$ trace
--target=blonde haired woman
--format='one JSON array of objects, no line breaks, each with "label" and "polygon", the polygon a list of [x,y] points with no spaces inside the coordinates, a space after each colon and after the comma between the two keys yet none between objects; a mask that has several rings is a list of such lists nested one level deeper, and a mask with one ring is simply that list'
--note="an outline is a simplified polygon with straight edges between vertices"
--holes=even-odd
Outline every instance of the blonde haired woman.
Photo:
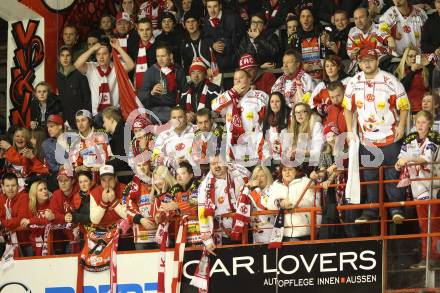
[{"label": "blonde haired woman", "polygon": [[22,228],[26,228],[30,225],[38,225],[38,228],[31,228],[30,238],[32,245],[33,252],[34,256],[47,255],[47,248],[44,244],[48,239],[44,239],[45,225],[48,225],[54,219],[54,215],[49,208],[49,203],[50,193],[47,187],[47,182],[40,180],[32,183],[29,193],[28,215],[29,219],[22,219],[21,224]]},{"label": "blonde haired woman", "polygon": [[295,104],[292,110],[292,115],[291,122],[286,131],[282,132],[282,160],[293,160],[296,158],[299,162],[303,156],[309,156],[309,166],[317,166],[319,161],[320,153],[324,144],[323,127],[320,116],[313,112],[308,104],[300,102]]},{"label": "blonde haired woman", "polygon": [[[269,187],[273,182],[272,174],[268,168],[259,164],[254,169],[250,180],[243,189],[243,192],[249,191],[249,196],[252,206],[252,211],[261,211],[266,209],[268,198],[266,193]],[[253,229],[253,243],[269,243],[273,226],[275,219],[275,215],[261,215],[251,217],[251,226]]]},{"label": "blonde haired woman", "polygon": [[161,165],[161,166],[156,167],[152,174],[153,180],[152,184],[151,195],[155,197],[155,203],[154,207],[152,211],[154,217],[157,223],[162,222],[167,220],[163,216],[169,216],[170,212],[177,210],[178,206],[175,200],[175,198],[171,193],[171,187],[177,183],[176,179],[172,176],[170,172],[166,166]]},{"label": "blonde haired woman", "polygon": [[426,55],[421,55],[417,49],[408,46],[405,50],[401,61],[396,69],[397,76],[404,86],[410,101],[412,114],[416,113],[422,109],[422,101],[424,93],[429,90],[429,71],[428,67],[429,61]]}]

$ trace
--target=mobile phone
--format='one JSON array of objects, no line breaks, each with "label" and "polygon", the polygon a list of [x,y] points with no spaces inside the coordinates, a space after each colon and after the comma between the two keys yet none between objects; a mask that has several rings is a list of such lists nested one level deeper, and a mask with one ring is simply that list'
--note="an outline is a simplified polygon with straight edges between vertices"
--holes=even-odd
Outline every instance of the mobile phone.
[{"label": "mobile phone", "polygon": [[417,55],[416,58],[416,62],[415,60],[416,64],[422,65],[420,64],[422,64],[422,60],[421,55]]}]

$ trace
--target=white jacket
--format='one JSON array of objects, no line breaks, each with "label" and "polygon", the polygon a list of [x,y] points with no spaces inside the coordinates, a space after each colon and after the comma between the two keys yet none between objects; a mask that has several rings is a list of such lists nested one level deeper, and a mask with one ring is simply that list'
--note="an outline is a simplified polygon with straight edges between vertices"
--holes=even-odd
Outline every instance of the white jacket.
[{"label": "white jacket", "polygon": [[[267,192],[268,200],[261,202],[270,210],[278,210],[277,202],[282,199],[287,199],[295,206],[310,180],[310,179],[305,176],[304,177],[292,180],[288,186],[277,180],[269,188]],[[285,215],[284,227],[284,237],[298,237],[310,235],[310,224],[311,222],[310,213],[293,213]],[[298,207],[302,208],[313,207],[315,202],[313,189],[307,190]],[[291,227],[293,226],[303,226],[301,227]]]}]

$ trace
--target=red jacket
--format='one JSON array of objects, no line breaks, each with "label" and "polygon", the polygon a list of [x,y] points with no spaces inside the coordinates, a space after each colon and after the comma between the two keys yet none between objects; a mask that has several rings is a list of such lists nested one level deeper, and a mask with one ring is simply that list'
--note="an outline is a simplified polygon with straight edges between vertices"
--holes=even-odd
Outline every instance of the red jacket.
[{"label": "red jacket", "polygon": [[344,110],[342,106],[340,105],[335,105],[333,104],[328,107],[327,113],[327,117],[324,123],[324,127],[330,123],[333,122],[338,128],[340,133],[343,133],[347,131],[346,120],[345,122]]},{"label": "red jacket", "polygon": [[[10,231],[16,231],[20,227],[20,223],[22,219],[28,217],[28,194],[24,192],[17,194],[13,199],[9,201],[5,194],[0,194],[0,219],[1,223],[0,227],[5,228]],[[19,242],[28,242],[28,231],[22,231],[17,233],[17,237]],[[6,205],[9,205],[11,209],[11,219],[6,219]]]},{"label": "red jacket", "polygon": [[276,79],[275,75],[269,72],[263,72],[254,82],[253,84],[255,88],[255,89],[263,91],[269,95],[270,95],[272,87],[276,80]]},{"label": "red jacket", "polygon": [[71,213],[73,208],[74,195],[79,191],[79,185],[75,184],[70,195],[66,197],[63,192],[59,188],[54,192],[52,197],[50,201],[50,208],[55,216],[53,223],[58,224],[65,224],[65,217],[66,213]]},{"label": "red jacket", "polygon": [[17,151],[14,147],[10,147],[6,152],[5,155],[5,159],[12,164],[16,165],[23,166],[23,170],[21,176],[22,177],[26,177],[26,176],[31,173],[46,174],[50,173],[48,167],[41,162],[37,157],[32,158],[34,159],[29,159],[25,157]]},{"label": "red jacket", "polygon": [[[106,209],[105,213],[100,222],[99,225],[106,226],[108,226],[114,224],[119,220],[122,218],[113,210],[110,207]],[[103,189],[100,185],[96,187],[91,191],[91,195],[95,201],[97,205],[102,206],[108,205],[104,203],[102,201],[102,195]],[[115,203],[117,202],[121,203],[122,195],[126,185],[118,182],[115,188]]]}]

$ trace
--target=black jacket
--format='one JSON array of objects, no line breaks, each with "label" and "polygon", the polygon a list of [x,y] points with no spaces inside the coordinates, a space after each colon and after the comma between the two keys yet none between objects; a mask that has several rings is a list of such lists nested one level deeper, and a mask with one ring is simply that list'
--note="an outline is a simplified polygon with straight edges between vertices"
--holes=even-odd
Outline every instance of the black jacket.
[{"label": "black jacket", "polygon": [[280,43],[278,38],[274,31],[267,29],[255,39],[253,44],[248,35],[245,35],[242,39],[239,45],[239,55],[241,56],[247,53],[252,55],[256,60],[259,65],[268,62],[272,63],[277,61],[276,59],[280,51]]},{"label": "black jacket", "polygon": [[275,15],[273,15],[273,10],[274,10],[271,6],[269,0],[263,0],[262,12],[263,12],[271,16],[268,20],[268,28],[275,29],[277,29],[281,27],[281,26],[285,24],[287,15],[288,13],[292,13],[296,14],[295,12],[295,8],[298,4],[299,0],[289,0],[279,1],[280,5]]},{"label": "black jacket", "polygon": [[[134,62],[135,63],[137,63],[137,59],[138,55],[140,38],[138,33],[136,32],[138,31],[132,31],[129,35],[128,39],[127,40],[127,52],[131,58]],[[157,42],[155,41],[151,47],[147,51],[147,60],[148,68],[156,63],[156,50]],[[128,73],[132,80],[136,71],[137,70],[132,70],[132,71]]]},{"label": "black jacket", "polygon": [[421,38],[421,48],[423,53],[432,53],[438,48],[440,48],[440,35],[438,32],[440,25],[440,15],[436,12],[429,16],[422,29]]},{"label": "black jacket", "polygon": [[143,79],[141,88],[138,91],[138,96],[145,107],[150,110],[157,115],[162,122],[166,122],[169,120],[169,116],[171,108],[175,106],[179,103],[179,95],[187,90],[186,75],[182,68],[178,65],[175,66],[175,70],[177,87],[177,92],[168,92],[163,95],[151,95],[151,90],[156,84],[160,82],[161,77],[159,65],[155,64],[146,71]]},{"label": "black jacket", "polygon": [[72,212],[72,221],[73,223],[77,223],[85,225],[87,225],[91,223],[90,216],[90,195],[86,193],[84,193],[80,191],[79,194],[81,199],[81,203],[80,207]]},{"label": "black jacket", "polygon": [[162,32],[161,34],[157,36],[155,42],[159,45],[164,45],[168,46],[171,50],[173,54],[173,58],[175,63],[179,63],[180,65],[180,49],[179,45],[181,44],[182,40],[183,33],[181,27],[177,25],[176,25],[173,31],[169,33]]},{"label": "black jacket", "polygon": [[75,115],[78,110],[85,109],[91,111],[91,95],[88,81],[86,76],[82,75],[78,70],[74,70],[67,75],[62,74],[61,72],[57,72],[56,82],[59,93],[58,97],[61,107],[63,114],[64,119],[68,121],[69,125],[73,128],[76,129]]},{"label": "black jacket", "polygon": [[[196,113],[197,111],[198,105],[200,100],[201,94],[205,84],[204,82],[203,82],[196,86],[192,83],[188,84],[193,90],[193,94],[192,92],[191,99],[192,108]],[[208,86],[208,90],[206,96],[206,100],[205,107],[209,109],[211,109],[211,101],[217,97],[221,92],[221,88],[217,85],[209,82]],[[186,109],[186,103],[188,92],[187,90],[186,92],[182,94],[180,101],[180,106]]]},{"label": "black jacket", "polygon": [[[195,57],[203,57],[202,59],[204,59],[210,63],[204,65],[210,67],[211,58],[210,49],[210,45],[208,41],[202,37],[195,41],[191,40],[188,33],[186,31],[184,38],[180,47],[181,63],[185,73],[188,73],[189,68],[192,62]],[[196,56],[194,54],[195,51]]]},{"label": "black jacket", "polygon": [[[124,133],[124,129],[125,123],[122,121],[117,124],[114,132],[111,137],[109,144],[111,148],[112,154],[115,156],[126,156],[125,147]],[[113,157],[105,163],[108,165],[113,165],[115,172],[122,171],[126,171],[131,170],[128,164],[124,161],[115,157]],[[129,179],[123,180],[127,176],[118,177],[119,181],[126,184],[130,181]],[[130,141],[131,137],[127,137],[128,141]]]},{"label": "black jacket", "polygon": [[353,26],[352,24],[348,24],[348,26],[344,29],[342,31],[338,31],[335,27],[332,27],[333,31],[331,35],[331,39],[339,45],[338,56],[342,58],[343,59],[349,59],[349,57],[347,54],[347,45],[348,35],[350,30]]},{"label": "black jacket", "polygon": [[238,57],[238,45],[244,33],[244,26],[237,14],[234,12],[229,10],[223,9],[220,24],[216,27],[212,26],[208,15],[203,20],[203,27],[204,37],[208,42],[209,46],[212,47],[212,44],[218,41],[221,41],[225,43],[225,48],[222,54],[215,52],[216,60],[221,72],[230,72],[236,68]]},{"label": "black jacket", "polygon": [[46,111],[44,117],[42,115],[38,99],[35,96],[32,100],[30,105],[31,121],[37,121],[39,126],[45,128],[46,128],[46,123],[48,116],[54,114],[58,114],[58,115],[62,114],[62,111],[60,103],[56,95],[50,94],[49,93],[46,103]]}]

